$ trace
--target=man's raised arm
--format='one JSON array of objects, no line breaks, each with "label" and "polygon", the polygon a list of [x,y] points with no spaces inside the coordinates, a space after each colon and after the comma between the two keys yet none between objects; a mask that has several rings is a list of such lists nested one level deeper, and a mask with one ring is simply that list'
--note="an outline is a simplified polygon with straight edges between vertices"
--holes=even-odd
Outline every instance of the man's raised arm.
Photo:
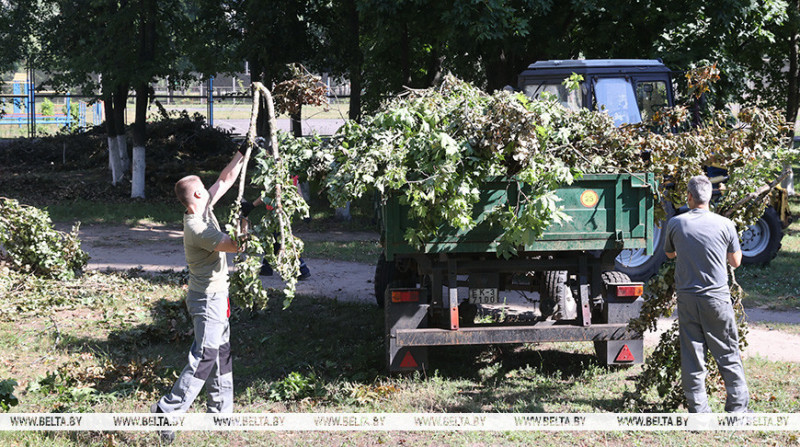
[{"label": "man's raised arm", "polygon": [[210,196],[209,203],[212,206],[231,188],[239,173],[243,164],[243,151],[246,145],[242,144],[232,159],[222,171],[218,179],[208,190]]}]

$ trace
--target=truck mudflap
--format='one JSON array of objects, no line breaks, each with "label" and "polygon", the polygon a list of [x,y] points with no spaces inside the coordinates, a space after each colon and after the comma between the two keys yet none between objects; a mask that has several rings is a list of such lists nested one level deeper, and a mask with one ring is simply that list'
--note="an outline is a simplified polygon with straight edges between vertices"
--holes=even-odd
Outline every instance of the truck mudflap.
[{"label": "truck mudflap", "polygon": [[384,297],[385,322],[387,330],[387,359],[386,363],[390,372],[409,372],[428,369],[428,346],[403,346],[397,343],[397,330],[412,330],[428,326],[428,312],[430,306],[427,302],[427,290],[422,288],[387,288]]},{"label": "truck mudflap", "polygon": [[[606,290],[602,316],[602,320],[610,324],[627,324],[631,320],[640,316],[643,303],[643,294],[644,284],[640,282],[632,282],[624,273],[616,272],[605,272],[603,276],[604,286]],[[625,365],[640,364],[644,362],[643,334],[635,332],[633,337],[627,338],[595,342],[596,355],[600,361],[607,365]]]}]

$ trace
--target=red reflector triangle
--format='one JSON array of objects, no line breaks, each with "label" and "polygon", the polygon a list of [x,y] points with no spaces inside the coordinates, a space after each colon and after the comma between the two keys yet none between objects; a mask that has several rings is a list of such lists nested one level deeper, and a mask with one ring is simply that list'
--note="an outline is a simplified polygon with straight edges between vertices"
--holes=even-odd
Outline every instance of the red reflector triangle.
[{"label": "red reflector triangle", "polygon": [[415,368],[419,366],[411,354],[410,351],[407,351],[403,359],[400,364],[401,369],[402,368]]},{"label": "red reflector triangle", "polygon": [[635,359],[627,344],[625,344],[619,352],[615,359],[615,362],[633,362]]}]

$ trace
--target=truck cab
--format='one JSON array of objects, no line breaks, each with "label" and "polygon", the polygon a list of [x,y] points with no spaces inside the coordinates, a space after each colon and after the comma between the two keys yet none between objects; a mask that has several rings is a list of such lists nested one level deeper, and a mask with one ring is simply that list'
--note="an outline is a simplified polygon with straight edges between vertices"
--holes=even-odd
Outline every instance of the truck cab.
[{"label": "truck cab", "polygon": [[[532,64],[518,76],[518,89],[532,99],[538,99],[546,94],[556,96],[565,107],[574,110],[585,108],[592,110],[604,110],[613,118],[616,126],[639,123],[648,118],[655,112],[662,108],[674,106],[674,94],[669,69],[659,60],[608,59],[610,60],[562,60],[540,61]],[[569,91],[562,82],[574,74],[582,75],[583,79],[580,90]]]}]

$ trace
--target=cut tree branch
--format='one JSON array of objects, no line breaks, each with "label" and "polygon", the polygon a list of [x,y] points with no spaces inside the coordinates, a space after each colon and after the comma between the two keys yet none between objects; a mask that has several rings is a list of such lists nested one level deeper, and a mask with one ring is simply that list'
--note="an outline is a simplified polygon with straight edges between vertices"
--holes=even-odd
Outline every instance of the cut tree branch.
[{"label": "cut tree branch", "polygon": [[723,213],[723,216],[728,217],[735,211],[749,202],[756,199],[764,197],[791,173],[791,167],[786,166],[779,177],[769,184],[762,186],[755,191],[748,194],[735,203],[734,205]]},{"label": "cut tree branch", "polygon": [[[281,161],[276,132],[277,124],[273,99],[269,90],[261,82],[253,82],[254,97],[256,97],[255,91],[261,92],[265,100],[267,108],[267,117],[269,121],[271,153],[276,162],[276,165],[280,165]],[[275,212],[279,213],[283,211],[282,204],[282,186],[280,182],[275,182]],[[251,131],[255,131],[255,121],[257,114],[257,109],[251,118]],[[280,231],[280,238],[282,242],[285,238],[284,225],[279,225]],[[279,257],[284,253],[284,248],[285,244],[280,244]],[[258,103],[254,99],[254,106]]]}]

